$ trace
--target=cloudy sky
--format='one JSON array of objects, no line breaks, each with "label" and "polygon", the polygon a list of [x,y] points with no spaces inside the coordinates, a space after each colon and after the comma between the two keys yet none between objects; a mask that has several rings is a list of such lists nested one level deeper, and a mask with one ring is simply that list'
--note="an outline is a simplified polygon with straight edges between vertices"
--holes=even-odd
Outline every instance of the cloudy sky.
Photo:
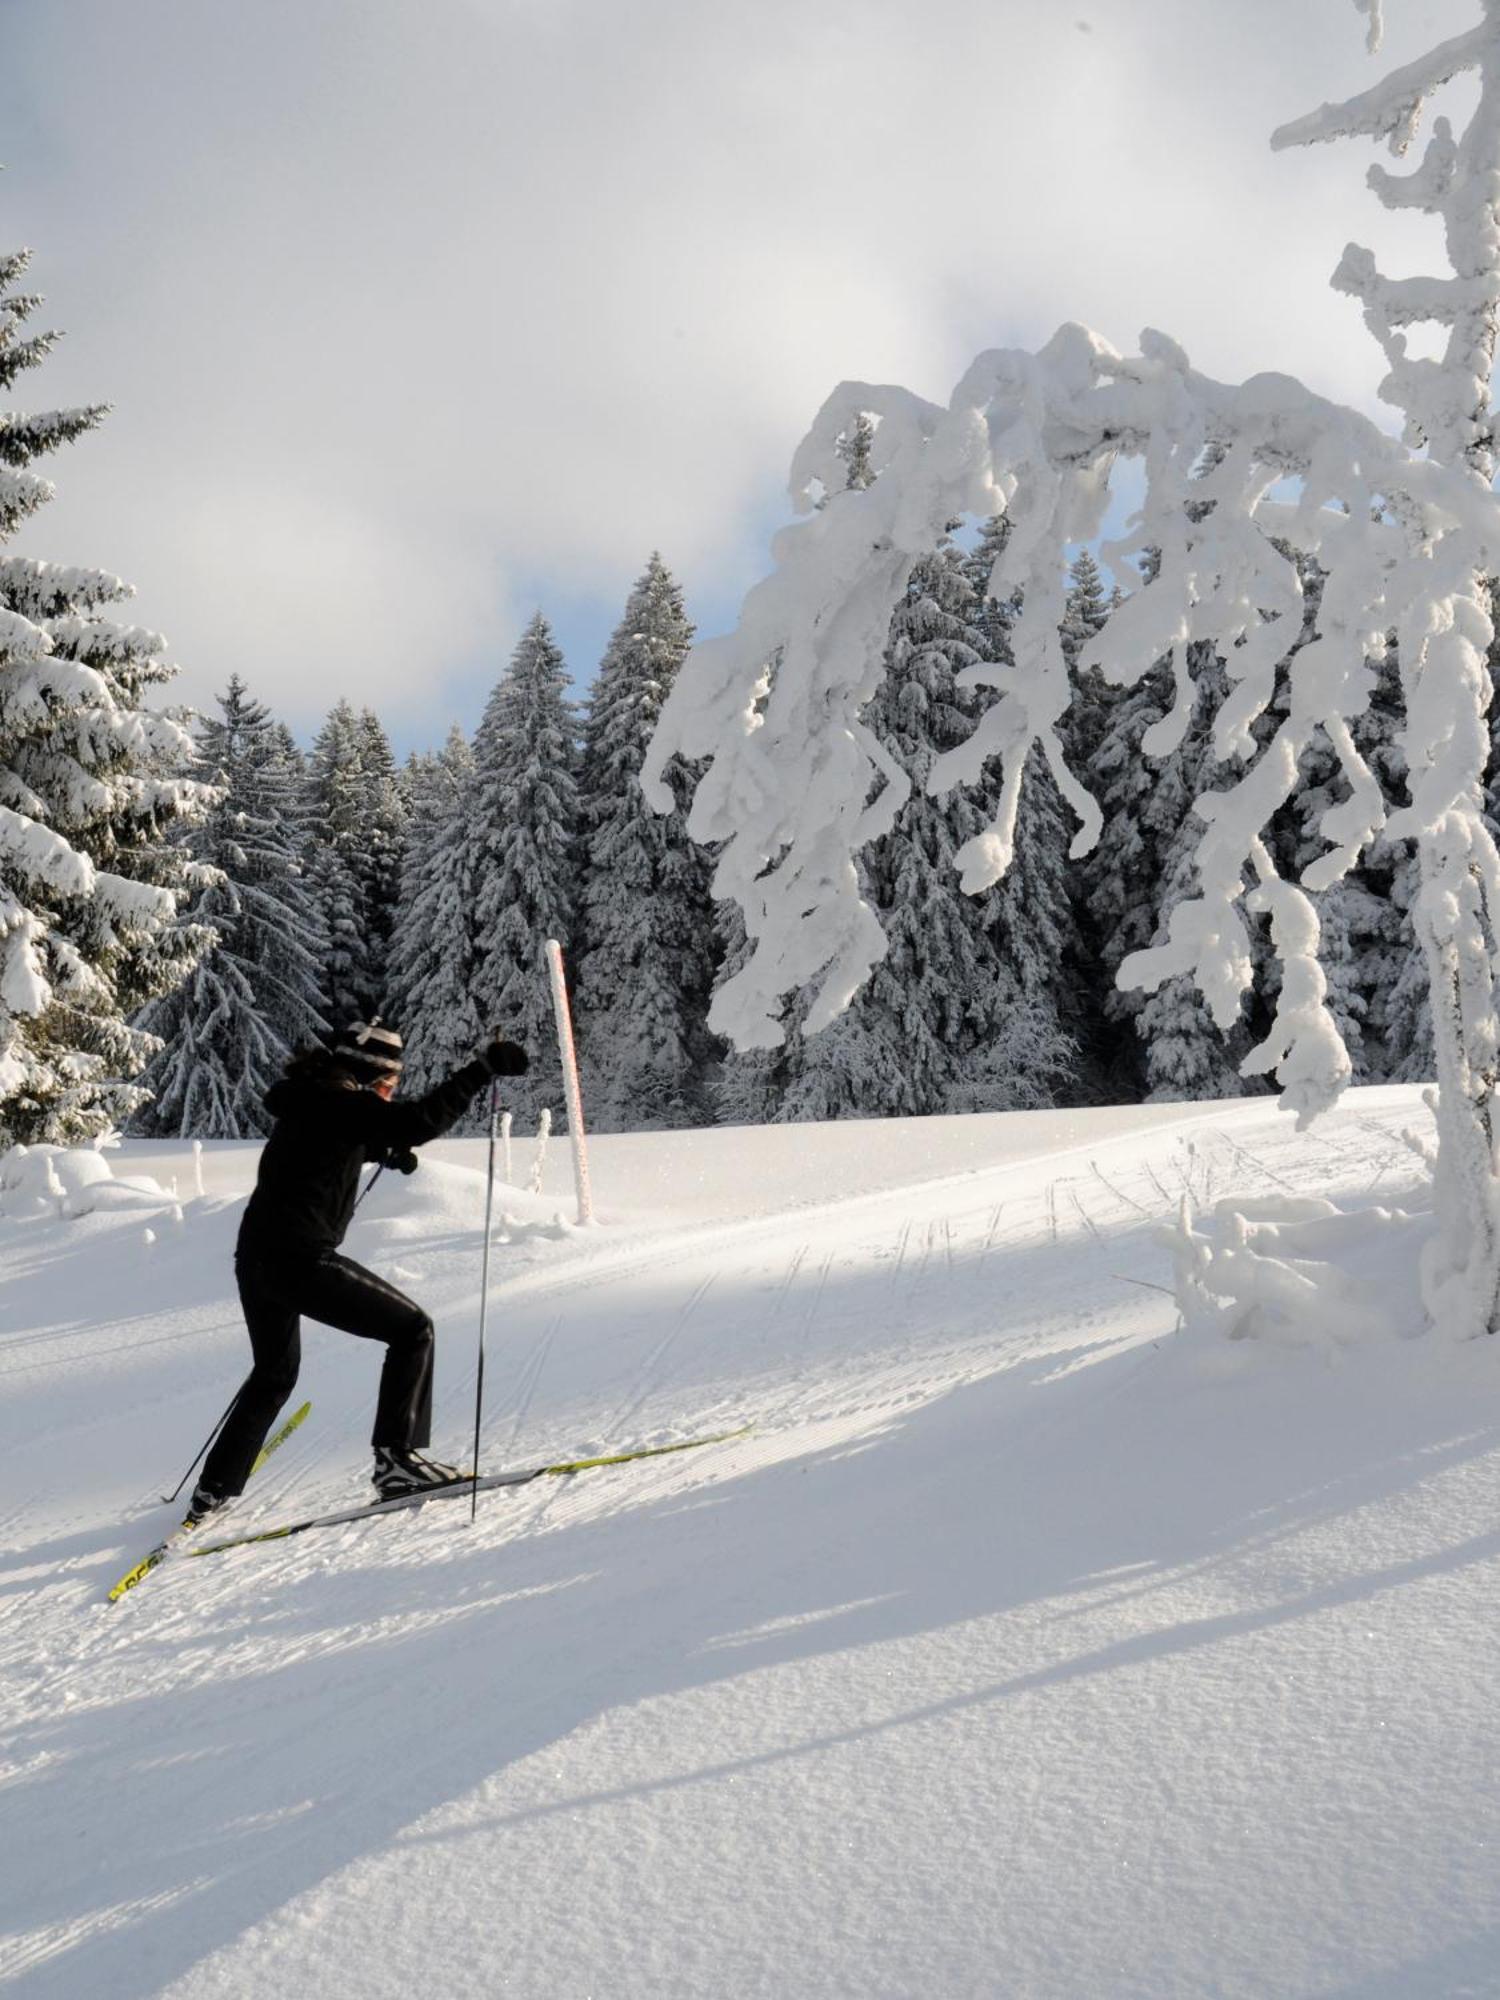
[{"label": "cloudy sky", "polygon": [[1374,243],[1398,272],[1433,262],[1429,223],[1386,215],[1362,186],[1371,153],[1356,145],[1271,155],[1269,130],[1471,23],[1478,0],[1387,0],[1387,47],[1373,67],[1349,0],[668,0],[0,0],[0,242],[33,246],[33,276],[67,342],[25,385],[26,407],[109,400],[109,426],[50,463],[60,491],[21,543],[31,553],[118,570],[139,586],[135,616],[169,634],[186,698],[205,703],[235,669],[304,735],[340,694],[378,706],[402,750],[474,721],[527,616],[543,607],[585,683],[645,556],[660,547],[705,632],[732,620],[739,593],[763,571],[792,450],[823,397],[841,377],[898,381],[940,400],[982,346],[1038,343],[1063,319],[1084,319],[1122,347],[1150,323],[1177,336],[1202,370],[1227,378],[1276,367],[1372,410],[1380,356],[1327,278],[1348,238]]}]

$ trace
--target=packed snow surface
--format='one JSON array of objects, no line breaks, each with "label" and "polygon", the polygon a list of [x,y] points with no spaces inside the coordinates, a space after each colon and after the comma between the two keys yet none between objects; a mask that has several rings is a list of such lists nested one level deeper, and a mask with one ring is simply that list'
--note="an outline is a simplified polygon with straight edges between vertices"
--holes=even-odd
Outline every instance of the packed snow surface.
[{"label": "packed snow surface", "polygon": [[[708,1449],[480,1497],[477,1525],[454,1503],[162,1568],[115,1606],[104,1592],[176,1516],[161,1501],[245,1368],[229,1259],[256,1148],[133,1144],[108,1155],[109,1176],[28,1155],[0,1192],[0,1985],[25,1996],[464,1995],[1148,1999],[1211,1995],[1395,2000],[1500,1994],[1500,1711],[1494,1698],[1500,1547],[1500,1344],[1418,1334],[1417,1274],[1369,1235],[1383,1330],[1296,1345],[1180,1331],[1161,1226],[1234,1192],[1420,1210],[1423,1170],[1401,1133],[1430,1123],[1416,1091],[1357,1092],[1304,1136],[1269,1103],[617,1137],[593,1149],[597,1227],[572,1228],[568,1150],[554,1139],[534,1194],[530,1141],[515,1140],[488,1321],[486,1469],[754,1426]],[[346,1246],[424,1300],[440,1327],[438,1450],[463,1457],[472,1417],[484,1145],[435,1146],[415,1179],[383,1178]],[[365,1342],[309,1328],[302,1386],[313,1415],[248,1492],[240,1518],[273,1523],[362,1497],[377,1357]]]}]

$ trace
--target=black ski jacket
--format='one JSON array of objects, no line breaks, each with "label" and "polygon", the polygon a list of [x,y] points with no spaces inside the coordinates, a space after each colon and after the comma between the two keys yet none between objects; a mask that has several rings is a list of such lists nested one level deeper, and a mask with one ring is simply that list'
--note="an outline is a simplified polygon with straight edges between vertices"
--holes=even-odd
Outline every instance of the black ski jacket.
[{"label": "black ski jacket", "polygon": [[362,1163],[386,1160],[440,1135],[456,1121],[490,1073],[484,1061],[470,1061],[421,1098],[388,1102],[337,1068],[323,1075],[285,1077],[270,1088],[264,1102],[277,1121],[262,1151],[257,1180],[238,1233],[237,1258],[253,1260],[314,1259],[340,1245],[355,1206]]}]

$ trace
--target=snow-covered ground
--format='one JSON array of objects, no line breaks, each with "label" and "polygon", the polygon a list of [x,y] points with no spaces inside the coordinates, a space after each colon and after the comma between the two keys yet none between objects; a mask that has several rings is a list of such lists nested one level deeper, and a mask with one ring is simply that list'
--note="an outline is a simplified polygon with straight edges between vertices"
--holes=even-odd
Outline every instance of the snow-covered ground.
[{"label": "snow-covered ground", "polygon": [[[600,1225],[573,1230],[567,1148],[556,1142],[530,1195],[531,1143],[517,1141],[489,1318],[487,1468],[754,1424],[733,1444],[481,1498],[477,1526],[454,1504],[163,1568],[114,1607],[103,1593],[173,1516],[159,1502],[244,1371],[229,1252],[255,1149],[206,1148],[201,1196],[190,1151],[134,1144],[111,1156],[113,1182],[66,1196],[6,1194],[0,1252],[0,1984],[32,1996],[409,1996],[966,1996],[1261,1996],[1388,2000],[1500,1994],[1500,1345],[1383,1337],[1292,1347],[1180,1333],[1157,1229],[1182,1195],[1311,1191],[1365,1206],[1413,1199],[1421,1170],[1399,1133],[1427,1121],[1416,1092],[1361,1092],[1304,1138],[1269,1103],[606,1138],[592,1152]],[[472,1415],[483,1145],[453,1141],[370,1197],[347,1247],[418,1294],[440,1325],[439,1448],[462,1456]],[[273,1522],[362,1494],[377,1355],[360,1341],[309,1328],[303,1382],[314,1413],[247,1495],[244,1513]],[[1411,1271],[1368,1271],[1400,1305]]]}]

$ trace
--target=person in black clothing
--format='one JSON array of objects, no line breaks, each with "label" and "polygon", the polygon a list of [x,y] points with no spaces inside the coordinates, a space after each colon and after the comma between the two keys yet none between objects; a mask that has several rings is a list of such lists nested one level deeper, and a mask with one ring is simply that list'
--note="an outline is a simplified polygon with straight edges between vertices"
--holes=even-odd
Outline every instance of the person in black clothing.
[{"label": "person in black clothing", "polygon": [[401,1037],[377,1022],[343,1030],[330,1047],[298,1057],[265,1097],[276,1123],[262,1151],[257,1180],[239,1231],[234,1265],[255,1362],[206,1460],[188,1512],[199,1519],[241,1493],[262,1444],[298,1379],[301,1316],[386,1344],[373,1435],[376,1490],[382,1499],[453,1481],[462,1474],[424,1456],[430,1437],[434,1331],[429,1315],[396,1287],[338,1252],[356,1203],[360,1167],[368,1161],[410,1172],[417,1164],[412,1149],[448,1130],[491,1076],[524,1074],[528,1058],[517,1045],[498,1038],[426,1095],[408,1102],[391,1102],[401,1069]]}]

